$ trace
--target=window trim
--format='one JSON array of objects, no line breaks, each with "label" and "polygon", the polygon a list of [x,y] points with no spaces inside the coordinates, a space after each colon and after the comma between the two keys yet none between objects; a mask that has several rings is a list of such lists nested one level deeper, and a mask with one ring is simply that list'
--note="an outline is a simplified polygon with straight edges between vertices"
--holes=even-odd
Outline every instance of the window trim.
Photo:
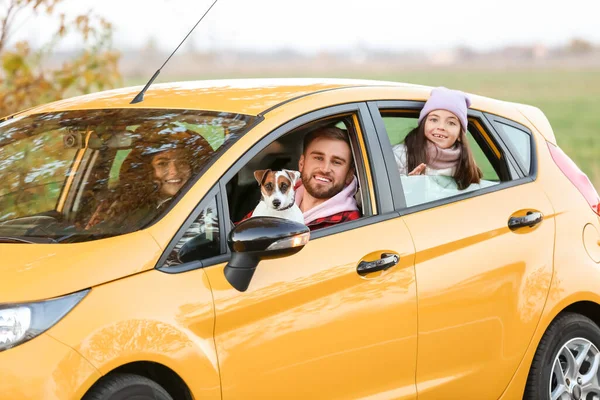
[{"label": "window trim", "polygon": [[[88,163],[90,159],[90,153],[94,153],[94,149],[90,152],[87,148],[82,148],[77,150],[74,158],[70,166],[55,208],[57,212],[62,213],[65,208],[70,212],[75,197],[82,179],[82,174],[76,172],[81,169],[87,170],[89,167]],[[75,192],[71,189],[74,188]]]},{"label": "window trim", "polygon": [[362,134],[359,136],[356,131],[349,138],[351,144],[355,167],[355,173],[361,188],[367,188],[366,192],[367,192],[370,199],[374,199],[376,202],[370,201],[365,204],[364,197],[364,193],[361,193],[362,207],[363,214],[374,215],[378,214],[378,199],[375,193],[375,184],[373,181],[373,172],[370,165],[369,155],[366,151],[366,145],[364,129],[360,121],[359,117],[355,112],[349,115],[354,126],[359,126]]},{"label": "window trim", "polygon": [[[407,207],[400,176],[393,154],[391,145],[380,110],[390,109],[399,110],[405,109],[415,111],[422,109],[424,102],[394,100],[368,102],[376,128],[388,174],[396,211],[402,216],[483,195],[523,184],[530,183],[535,179],[531,176],[524,176],[514,155],[504,142],[495,128],[482,111],[468,109],[468,118],[477,120],[486,132],[499,148],[505,158],[512,180],[503,182],[489,187],[413,206]],[[532,147],[532,159],[535,151]]]},{"label": "window trim", "polygon": [[[493,136],[489,133],[493,129],[489,126],[484,126],[480,120],[472,117],[468,122],[468,129],[472,131],[480,134],[471,136],[478,145],[480,149],[487,158],[489,163],[493,166],[496,173],[497,173],[498,179],[502,179],[503,176],[508,177],[512,180],[518,177],[515,169],[511,167],[511,163],[510,158],[507,159],[500,144],[496,143]],[[490,157],[494,157],[494,160],[497,165],[490,161]]]},{"label": "window trim", "polygon": [[[223,205],[220,186],[216,183],[207,193],[190,214],[166,247],[154,268],[169,274],[184,272],[223,262],[224,256],[228,256],[225,229],[225,220],[223,212]],[[200,260],[183,263],[179,265],[166,267],[164,264],[176,245],[192,224],[213,199],[215,199],[219,218],[219,230],[220,250],[221,254]]]},{"label": "window trim", "polygon": [[[398,168],[389,168],[390,165],[396,165],[395,159],[392,151],[392,147],[385,125],[383,118],[379,110],[384,105],[390,104],[387,102],[369,102],[368,105],[375,128],[376,133],[380,146],[380,150],[383,155],[382,160],[383,162],[382,171],[386,171],[391,189],[391,195],[395,210],[406,208],[406,200],[401,186],[393,185],[392,182],[399,182],[401,178]],[[401,102],[409,109],[417,109],[417,107],[422,107],[422,104],[415,102]],[[384,148],[387,144],[387,150]]]}]

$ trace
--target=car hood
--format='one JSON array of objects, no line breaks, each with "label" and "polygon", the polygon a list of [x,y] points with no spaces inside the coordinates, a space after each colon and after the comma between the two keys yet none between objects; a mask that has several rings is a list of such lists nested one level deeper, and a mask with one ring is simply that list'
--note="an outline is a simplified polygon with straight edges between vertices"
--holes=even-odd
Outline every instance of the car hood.
[{"label": "car hood", "polygon": [[0,304],[42,300],[67,294],[88,288],[147,270],[152,269],[162,253],[161,249],[149,233],[145,231],[139,231],[130,234],[87,242],[71,244],[0,244]]}]

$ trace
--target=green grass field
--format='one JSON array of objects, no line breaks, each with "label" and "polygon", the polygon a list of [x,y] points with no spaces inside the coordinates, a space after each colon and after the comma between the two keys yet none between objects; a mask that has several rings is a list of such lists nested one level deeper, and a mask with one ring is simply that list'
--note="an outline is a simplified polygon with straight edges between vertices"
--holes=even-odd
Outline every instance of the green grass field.
[{"label": "green grass field", "polygon": [[[358,72],[317,74],[319,76],[387,80],[434,86],[444,86],[498,99],[528,104],[538,107],[546,114],[553,128],[559,144],[566,153],[570,155],[595,184],[596,188],[600,189],[600,70],[562,70],[540,69],[503,71],[455,70],[434,69],[425,71],[410,71],[391,74],[366,73],[362,74]],[[198,76],[198,79],[265,77],[248,75],[238,76],[213,76]],[[311,74],[287,72],[274,76],[290,76],[307,77]],[[130,84],[143,84],[144,79],[131,80]],[[161,82],[176,80],[161,75]]]}]

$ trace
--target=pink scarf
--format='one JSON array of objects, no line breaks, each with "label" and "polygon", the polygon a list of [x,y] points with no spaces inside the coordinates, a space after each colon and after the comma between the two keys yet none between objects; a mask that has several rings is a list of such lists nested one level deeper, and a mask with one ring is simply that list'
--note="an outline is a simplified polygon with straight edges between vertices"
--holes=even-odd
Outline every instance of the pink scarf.
[{"label": "pink scarf", "polygon": [[451,148],[443,149],[427,139],[427,147],[426,151],[427,155],[427,166],[431,168],[439,170],[456,167],[458,163],[461,153],[461,147],[456,142]]}]

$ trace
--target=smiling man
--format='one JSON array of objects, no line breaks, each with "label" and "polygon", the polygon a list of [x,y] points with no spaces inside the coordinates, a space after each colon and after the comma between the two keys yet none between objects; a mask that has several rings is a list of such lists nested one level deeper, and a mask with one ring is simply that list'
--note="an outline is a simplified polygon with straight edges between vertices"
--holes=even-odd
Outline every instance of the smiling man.
[{"label": "smiling man", "polygon": [[349,139],[344,131],[335,127],[315,129],[304,137],[303,152],[299,161],[299,170],[301,174],[301,184],[296,190],[296,202],[303,213],[305,223],[310,229],[314,230],[357,219],[360,215],[354,195],[357,189],[357,183]]},{"label": "smiling man", "polygon": [[[301,178],[295,186],[295,202],[299,207],[303,214],[305,224],[311,231],[331,226],[340,223],[358,219],[361,215],[354,196],[358,186],[349,139],[345,131],[336,127],[317,128],[305,135],[303,142],[303,153],[300,158],[298,168],[301,174]],[[240,222],[252,217],[253,211],[250,211]]]}]

